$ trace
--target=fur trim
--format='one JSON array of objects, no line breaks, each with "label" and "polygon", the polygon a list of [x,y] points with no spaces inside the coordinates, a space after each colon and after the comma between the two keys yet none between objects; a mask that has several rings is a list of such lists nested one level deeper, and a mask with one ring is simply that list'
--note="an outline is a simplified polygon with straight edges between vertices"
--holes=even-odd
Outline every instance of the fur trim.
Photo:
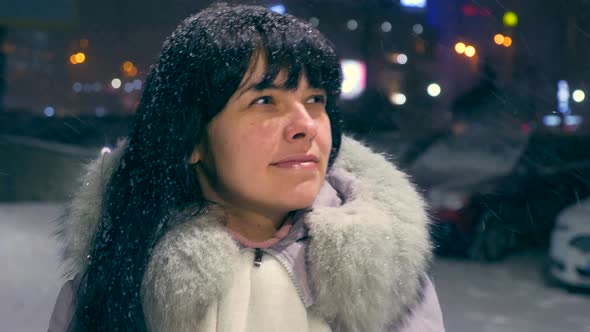
[{"label": "fur trim", "polygon": [[[380,331],[388,324],[401,322],[420,301],[421,281],[427,270],[431,254],[428,233],[428,222],[423,201],[406,177],[382,156],[373,152],[354,140],[344,137],[340,154],[327,180],[345,199],[341,207],[319,206],[307,214],[304,221],[309,229],[311,238],[308,251],[310,282],[317,301],[310,309],[337,326],[338,331]],[[208,306],[213,300],[221,296],[233,276],[232,270],[239,255],[238,247],[219,221],[222,216],[220,211],[203,211],[188,222],[173,227],[154,248],[142,285],[142,299],[148,327],[153,331],[177,331],[194,330]],[[69,218],[64,224],[63,236],[67,242],[65,258],[70,262],[73,274],[84,270],[89,247],[94,235],[104,188],[123,150],[124,142],[111,154],[91,164],[81,191],[71,204]]]},{"label": "fur trim", "polygon": [[106,153],[87,165],[85,170],[85,174],[81,179],[80,187],[74,194],[72,199],[66,207],[65,215],[60,225],[57,234],[64,245],[62,253],[62,259],[66,266],[66,274],[70,279],[83,272],[87,264],[87,258],[94,238],[102,207],[104,191],[114,171],[127,144],[127,140],[120,140],[112,153]]},{"label": "fur trim", "polygon": [[156,247],[150,260],[142,285],[142,299],[147,326],[149,331],[197,331],[199,323],[209,304],[223,295],[223,291],[229,287],[233,273],[232,269],[238,264],[239,250],[236,244],[220,222],[221,211],[202,211],[196,218],[177,226],[166,234]]},{"label": "fur trim", "polygon": [[[396,323],[420,301],[420,290],[421,280],[429,264],[431,248],[427,227],[428,221],[423,201],[405,175],[382,157],[352,139],[344,138],[341,153],[328,179],[338,192],[343,193],[346,200],[341,207],[318,207],[306,217],[310,231],[309,257],[311,281],[317,297],[314,309],[322,316],[343,325],[343,331],[383,331],[386,324]],[[348,177],[345,183],[334,179]]]}]

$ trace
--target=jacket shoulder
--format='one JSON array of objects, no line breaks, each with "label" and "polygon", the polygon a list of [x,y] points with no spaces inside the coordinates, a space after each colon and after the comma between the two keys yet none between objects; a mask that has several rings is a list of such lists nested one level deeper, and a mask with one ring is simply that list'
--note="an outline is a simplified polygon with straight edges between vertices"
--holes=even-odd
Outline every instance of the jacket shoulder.
[{"label": "jacket shoulder", "polygon": [[402,324],[401,328],[390,326],[386,331],[395,332],[445,332],[443,316],[438,297],[434,284],[431,279],[427,277],[424,284],[422,301],[417,305]]},{"label": "jacket shoulder", "polygon": [[58,295],[49,323],[48,332],[63,332],[67,331],[73,316],[75,308],[74,301],[75,280],[68,280],[62,287]]}]

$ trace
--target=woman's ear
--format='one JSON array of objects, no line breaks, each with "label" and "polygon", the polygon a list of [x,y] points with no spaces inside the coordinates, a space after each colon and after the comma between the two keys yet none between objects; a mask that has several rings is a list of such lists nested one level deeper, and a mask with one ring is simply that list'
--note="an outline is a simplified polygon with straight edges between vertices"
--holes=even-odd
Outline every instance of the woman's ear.
[{"label": "woman's ear", "polygon": [[206,134],[203,134],[196,145],[195,146],[188,162],[189,164],[193,165],[197,164],[201,162],[209,156],[208,149],[208,142]]},{"label": "woman's ear", "polygon": [[189,160],[189,164],[197,164],[201,159],[201,155],[199,147],[196,147],[191,155],[190,159]]}]

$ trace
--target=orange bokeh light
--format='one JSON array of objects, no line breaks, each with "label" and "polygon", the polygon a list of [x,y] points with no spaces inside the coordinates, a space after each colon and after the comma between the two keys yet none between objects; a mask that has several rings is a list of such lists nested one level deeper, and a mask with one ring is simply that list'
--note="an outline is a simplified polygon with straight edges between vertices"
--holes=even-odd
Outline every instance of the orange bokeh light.
[{"label": "orange bokeh light", "polygon": [[503,43],[504,46],[506,47],[510,47],[512,44],[512,39],[509,37],[505,37]]},{"label": "orange bokeh light", "polygon": [[138,73],[138,71],[136,67],[132,67],[131,69],[125,72],[125,74],[129,77],[133,77],[137,75]]},{"label": "orange bokeh light", "polygon": [[465,55],[469,57],[473,57],[476,53],[476,51],[474,47],[472,46],[467,46],[465,49]]},{"label": "orange bokeh light", "polygon": [[126,72],[130,72],[134,67],[134,64],[130,61],[125,61],[122,66],[124,71]]},{"label": "orange bokeh light", "polygon": [[460,54],[464,53],[466,49],[466,45],[464,43],[460,42],[456,44],[455,45],[455,51]]},{"label": "orange bokeh light", "polygon": [[501,45],[505,42],[505,38],[504,36],[500,34],[496,34],[494,37],[494,41],[497,45]]},{"label": "orange bokeh light", "polygon": [[75,59],[78,64],[83,63],[85,61],[86,57],[84,53],[78,52],[80,53],[75,54]]}]

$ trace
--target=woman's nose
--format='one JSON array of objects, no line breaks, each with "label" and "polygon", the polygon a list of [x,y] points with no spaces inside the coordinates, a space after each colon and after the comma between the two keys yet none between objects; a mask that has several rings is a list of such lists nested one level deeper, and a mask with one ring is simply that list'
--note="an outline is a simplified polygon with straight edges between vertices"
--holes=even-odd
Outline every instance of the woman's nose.
[{"label": "woman's nose", "polygon": [[296,102],[291,107],[291,112],[289,112],[290,122],[285,130],[286,140],[293,142],[300,140],[313,140],[317,134],[317,126],[316,122],[302,103]]}]

